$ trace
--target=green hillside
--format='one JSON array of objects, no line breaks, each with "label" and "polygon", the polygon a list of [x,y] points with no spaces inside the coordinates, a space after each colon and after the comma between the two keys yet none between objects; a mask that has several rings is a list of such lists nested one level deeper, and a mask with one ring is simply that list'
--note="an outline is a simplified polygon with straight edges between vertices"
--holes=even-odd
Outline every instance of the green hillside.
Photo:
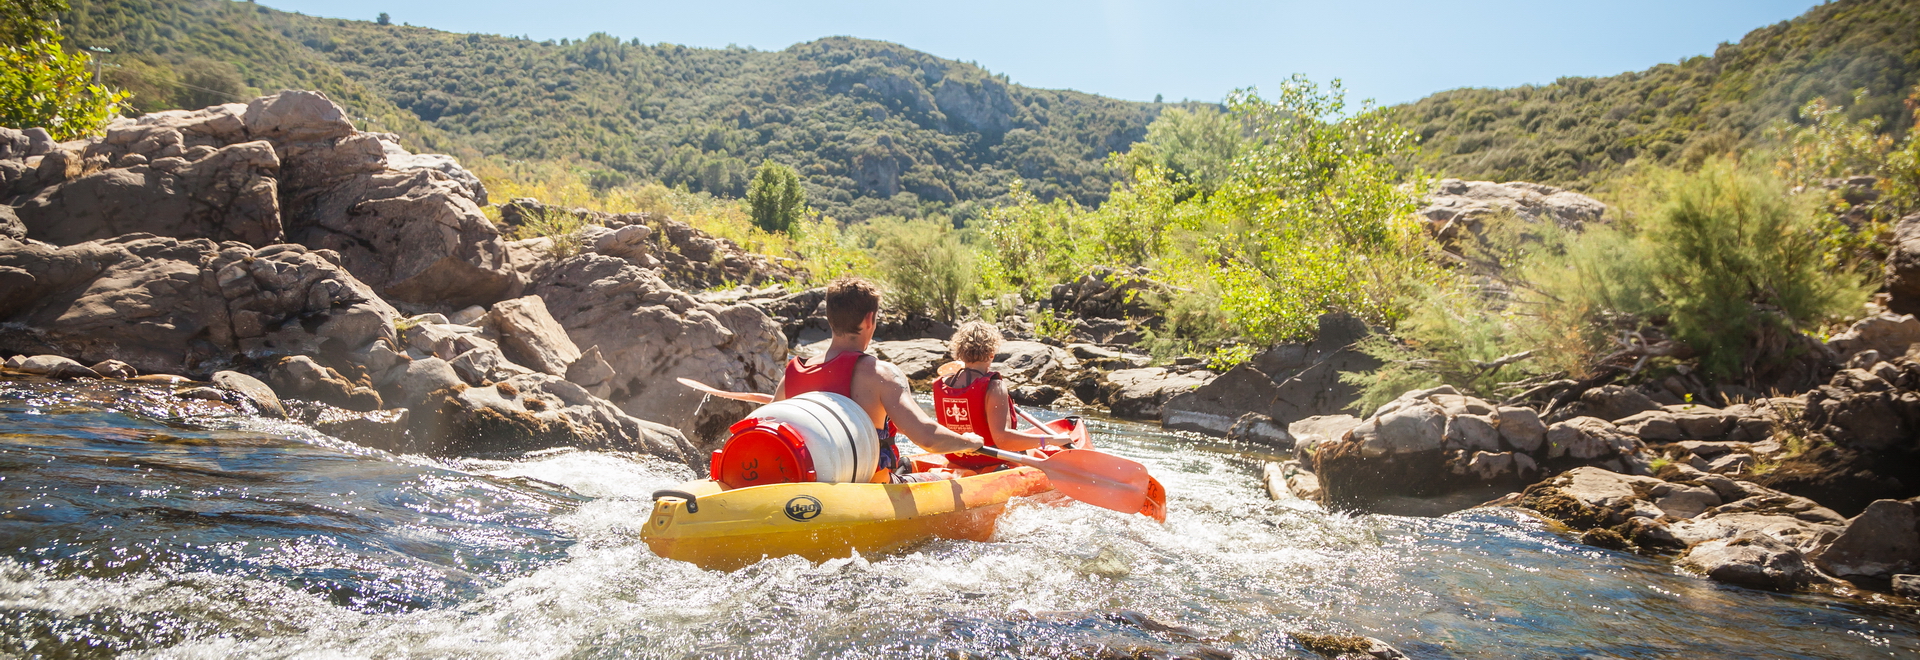
[{"label": "green hillside", "polygon": [[[1901,102],[1920,81],[1920,0],[1841,0],[1818,6],[1798,18],[1752,31],[1737,44],[1724,44],[1712,55],[1605,78],[1564,78],[1552,84],[1504,89],[1465,89],[1442,92],[1397,109],[1401,120],[1420,135],[1428,150],[1429,167],[1443,175],[1477,179],[1520,180],[1589,187],[1635,159],[1672,163],[1754,144],[1772,122],[1792,118],[1797,107],[1818,96],[1848,107],[1854,118],[1879,117],[1894,131],[1903,131],[1912,117]],[[1850,95],[1858,88],[1868,90],[1863,102],[1855,104]]]},{"label": "green hillside", "polygon": [[351,108],[373,129],[397,132],[419,145],[466,155],[488,154],[521,159],[581,159],[601,169],[593,179],[607,185],[646,179],[727,196],[743,195],[751,169],[769,158],[799,171],[814,207],[844,218],[948,212],[969,216],[983,202],[1003,196],[1017,177],[1044,197],[1067,196],[1091,205],[1104,199],[1114,178],[1100,161],[1138,140],[1161,107],[1073,92],[1025,88],[971,64],[945,60],[890,43],[834,37],[771,52],[640,44],[599,33],[577,41],[548,42],[304,16],[226,0],[76,0],[64,23],[75,44],[113,48],[117,82],[136,91],[136,103],[146,110],[196,105],[222,96],[289,87],[318,87]]}]

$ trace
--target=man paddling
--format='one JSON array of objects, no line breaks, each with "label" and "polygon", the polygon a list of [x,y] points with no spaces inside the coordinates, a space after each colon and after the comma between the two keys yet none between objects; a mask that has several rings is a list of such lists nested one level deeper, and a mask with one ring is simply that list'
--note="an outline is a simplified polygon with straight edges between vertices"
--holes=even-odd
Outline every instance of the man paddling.
[{"label": "man paddling", "polygon": [[913,399],[909,381],[897,366],[865,353],[876,329],[880,295],[876,285],[857,277],[841,277],[828,285],[826,296],[827,320],[833,335],[827,350],[813,359],[790,359],[780,382],[765,402],[777,401],[809,392],[822,391],[849,397],[866,411],[879,434],[881,451],[874,482],[926,481],[954,477],[950,474],[912,474],[904,470],[894,439],[896,431],[931,453],[967,453],[979,449],[983,443],[978,435],[956,433],[931,420]]}]

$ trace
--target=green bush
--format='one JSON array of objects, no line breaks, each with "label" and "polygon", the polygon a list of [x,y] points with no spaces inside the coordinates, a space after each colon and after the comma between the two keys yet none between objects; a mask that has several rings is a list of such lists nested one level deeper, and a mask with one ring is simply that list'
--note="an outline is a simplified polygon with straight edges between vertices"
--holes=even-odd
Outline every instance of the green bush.
[{"label": "green bush", "polygon": [[127,97],[124,93],[111,91],[93,82],[92,58],[85,51],[66,51],[51,22],[40,18],[40,13],[64,9],[64,5],[36,1],[23,4],[4,2],[7,10],[0,18],[0,28],[6,32],[7,42],[0,45],[0,126],[21,128],[42,127],[56,140],[66,141],[101,131]]},{"label": "green bush", "polygon": [[748,190],[746,199],[754,224],[766,232],[786,232],[806,214],[806,197],[797,175],[792,168],[776,163],[769,162],[761,166]]},{"label": "green bush", "polygon": [[578,254],[583,246],[583,238],[580,232],[588,224],[584,216],[548,207],[525,214],[523,225],[516,228],[512,236],[515,241],[536,238],[545,238],[549,240],[548,254],[551,258],[560,259]]},{"label": "green bush", "polygon": [[879,278],[894,295],[890,305],[904,312],[926,314],[950,324],[961,318],[963,310],[978,300],[977,272],[973,253],[960,241],[957,233],[945,222],[933,220],[904,220],[896,218],[876,218],[869,222],[868,231],[872,238],[872,254]]},{"label": "green bush", "polygon": [[1709,373],[1724,378],[1742,376],[1745,345],[1758,333],[1776,329],[1807,330],[1860,310],[1869,292],[1859,272],[1825,273],[1821,229],[1809,200],[1788,195],[1784,182],[1728,160],[1716,159],[1694,174],[1670,174],[1662,183],[1662,202],[1645,220],[1641,233],[1650,272],[1670,317],[1669,333],[1694,348]]}]

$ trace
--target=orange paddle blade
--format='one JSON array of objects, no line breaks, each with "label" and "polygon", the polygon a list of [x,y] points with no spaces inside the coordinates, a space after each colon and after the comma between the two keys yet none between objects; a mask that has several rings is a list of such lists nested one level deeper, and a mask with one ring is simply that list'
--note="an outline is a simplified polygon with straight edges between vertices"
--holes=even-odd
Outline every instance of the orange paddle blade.
[{"label": "orange paddle blade", "polygon": [[1139,512],[1159,522],[1165,523],[1166,513],[1166,492],[1163,486],[1157,480],[1149,476],[1148,481],[1147,495],[1143,506]]},{"label": "orange paddle blade", "polygon": [[1096,506],[1124,513],[1140,513],[1147,504],[1150,477],[1142,464],[1131,460],[1091,450],[1064,450],[1044,459],[987,447],[979,453],[1040,469],[1047,475],[1054,488],[1070,498]]}]

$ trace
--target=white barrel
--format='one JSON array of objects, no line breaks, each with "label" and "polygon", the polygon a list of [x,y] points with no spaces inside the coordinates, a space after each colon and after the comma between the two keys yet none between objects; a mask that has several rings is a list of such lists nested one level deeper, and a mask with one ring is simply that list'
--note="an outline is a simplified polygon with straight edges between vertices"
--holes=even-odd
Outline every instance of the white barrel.
[{"label": "white barrel", "polygon": [[880,449],[878,434],[865,410],[848,397],[828,392],[811,392],[764,405],[751,412],[748,417],[786,423],[802,435],[814,465],[818,481],[828,483],[862,483],[870,480],[877,467]]}]

